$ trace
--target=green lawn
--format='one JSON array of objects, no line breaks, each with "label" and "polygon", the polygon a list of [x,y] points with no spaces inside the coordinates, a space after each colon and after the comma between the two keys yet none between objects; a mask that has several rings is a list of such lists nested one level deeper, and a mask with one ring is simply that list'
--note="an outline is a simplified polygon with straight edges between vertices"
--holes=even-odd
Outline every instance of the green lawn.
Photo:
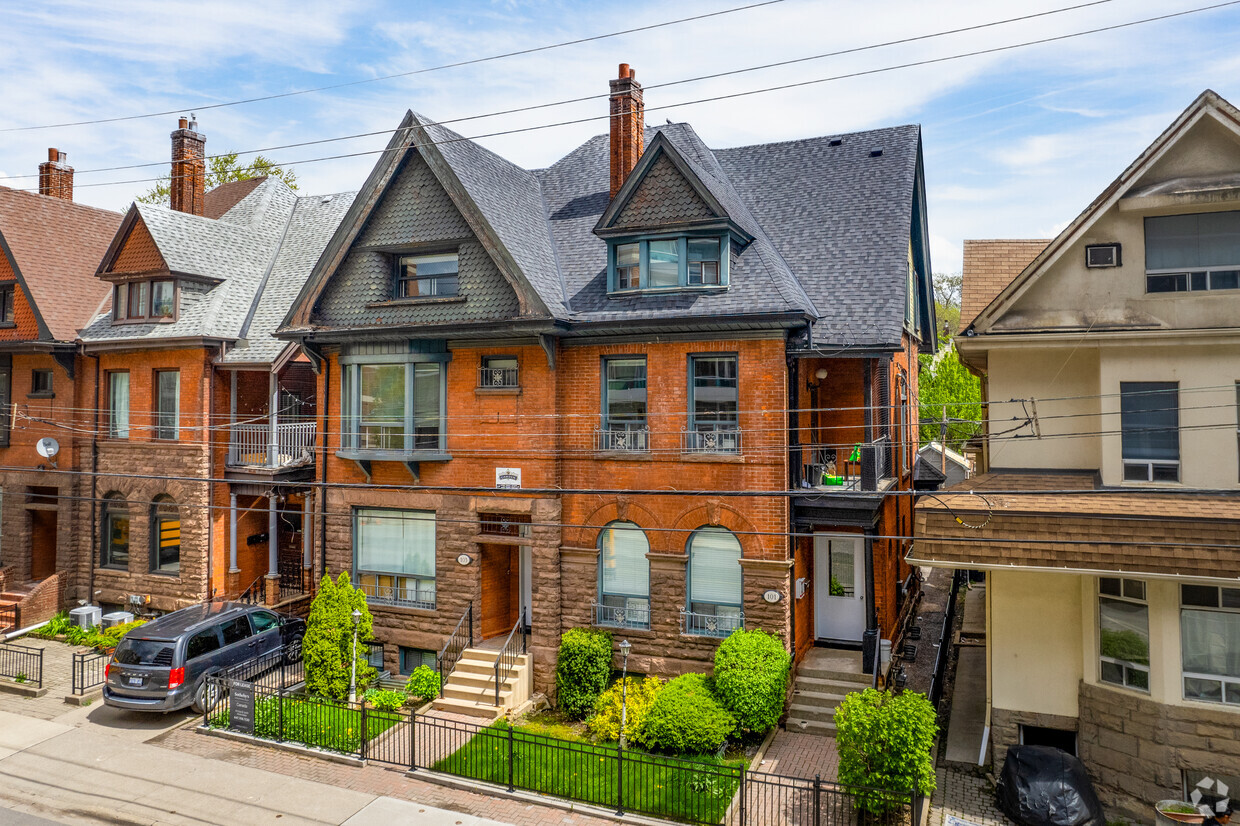
[{"label": "green lawn", "polygon": [[[255,701],[255,736],[270,740],[280,739],[280,714],[278,704],[283,699],[283,740],[337,752],[356,753],[360,752],[362,723],[360,710],[344,707],[331,701],[309,697],[291,696],[273,697]],[[396,714],[368,710],[366,724],[368,740],[372,740],[402,719]],[[210,719],[211,727],[228,728],[229,712],[225,710]]]},{"label": "green lawn", "polygon": [[[675,820],[716,823],[723,818],[740,781],[744,760],[725,761],[710,757],[695,758],[693,763],[626,749],[624,764],[623,809]],[[617,753],[614,745],[608,746],[549,738],[518,729],[513,730],[513,783],[520,788],[608,807],[617,806]],[[500,720],[471,739],[468,744],[435,764],[434,770],[503,785],[508,785],[508,726]]]}]

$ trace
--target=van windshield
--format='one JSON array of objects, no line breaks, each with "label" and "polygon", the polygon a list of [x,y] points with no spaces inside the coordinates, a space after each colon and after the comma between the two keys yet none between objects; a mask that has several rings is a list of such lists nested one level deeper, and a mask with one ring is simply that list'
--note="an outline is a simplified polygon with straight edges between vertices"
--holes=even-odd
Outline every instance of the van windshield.
[{"label": "van windshield", "polygon": [[159,641],[125,638],[117,646],[114,656],[115,662],[126,665],[161,666],[170,667],[172,663],[173,649],[171,643],[164,641]]}]

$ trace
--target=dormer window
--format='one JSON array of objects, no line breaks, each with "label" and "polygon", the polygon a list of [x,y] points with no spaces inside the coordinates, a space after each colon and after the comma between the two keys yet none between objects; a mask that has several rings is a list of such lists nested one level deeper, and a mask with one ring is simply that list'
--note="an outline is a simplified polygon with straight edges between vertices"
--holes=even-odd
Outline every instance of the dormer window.
[{"label": "dormer window", "polygon": [[122,283],[115,286],[113,300],[114,320],[120,322],[173,321],[176,317],[176,282],[171,279],[155,279]]},{"label": "dormer window", "polygon": [[425,298],[454,297],[459,294],[459,262],[457,253],[429,255],[408,255],[399,257],[397,268],[396,298]]},{"label": "dormer window", "polygon": [[728,282],[728,258],[723,252],[728,249],[728,236],[691,237],[680,236],[671,238],[663,237],[619,242],[610,244],[610,292],[624,292],[725,287]]}]

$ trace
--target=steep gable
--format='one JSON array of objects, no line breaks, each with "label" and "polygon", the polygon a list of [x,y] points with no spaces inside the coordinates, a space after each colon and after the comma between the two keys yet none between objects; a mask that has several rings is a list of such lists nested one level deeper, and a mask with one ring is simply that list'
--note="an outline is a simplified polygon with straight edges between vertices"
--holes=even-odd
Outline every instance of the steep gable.
[{"label": "steep gable", "polygon": [[25,289],[16,280],[16,276],[7,256],[0,253],[0,285],[13,285],[14,297],[14,326],[8,327],[0,326],[0,341],[22,341],[39,339],[39,326]]},{"label": "steep gable", "polygon": [[139,218],[133,225],[123,241],[110,267],[110,271],[118,273],[139,273],[160,271],[167,272],[168,267],[145,223]]},{"label": "steep gable", "polygon": [[676,167],[668,156],[663,154],[655,161],[631,195],[612,225],[618,228],[654,228],[662,225],[697,220],[707,220],[719,217]]}]

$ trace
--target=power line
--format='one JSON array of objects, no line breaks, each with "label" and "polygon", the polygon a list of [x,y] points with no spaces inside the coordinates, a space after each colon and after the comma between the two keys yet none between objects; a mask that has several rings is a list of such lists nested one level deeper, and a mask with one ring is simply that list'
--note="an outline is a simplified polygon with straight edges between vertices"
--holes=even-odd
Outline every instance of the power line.
[{"label": "power line", "polygon": [[[1070,39],[1213,10],[1240,4],[1240,0],[1228,0],[1212,5],[1061,35],[1047,37],[1020,43],[877,68],[695,99],[653,107],[646,107],[646,113],[686,106],[716,102],[771,92],[806,87],[818,84],[873,75],[903,69],[931,65]],[[280,161],[275,164],[284,167],[383,154],[389,152],[403,152],[410,149],[517,134],[610,119],[614,115],[606,114],[572,119],[419,143],[390,148],[352,152],[288,161]],[[154,178],[75,184],[78,188],[146,183],[168,179],[160,177]],[[541,105],[509,110],[515,112],[543,108],[547,105]],[[38,191],[32,187],[23,191]]]},{"label": "power line", "polygon": [[606,39],[729,14],[784,2],[784,0],[762,0],[745,5],[678,19],[535,47],[392,74],[329,85],[223,102],[184,106],[164,111],[72,122],[3,128],[0,132],[16,132],[111,123],[166,116],[191,111],[203,111],[297,96],[368,84],[520,56]]},{"label": "power line", "polygon": [[[1091,0],[1089,2],[992,22],[818,54],[644,86],[645,91],[682,85],[713,79],[786,66],[961,33],[968,32],[1108,3],[1114,0]],[[610,94],[597,94],[447,119],[426,124],[439,127],[476,120],[544,109],[608,98]],[[279,145],[240,151],[235,154],[247,155],[390,134],[397,130],[381,130]],[[76,170],[75,175],[128,170],[168,165],[168,160],[81,170]],[[18,180],[38,177],[37,173],[7,176],[0,180]],[[234,154],[232,152],[205,156],[204,160],[212,160]]]}]

